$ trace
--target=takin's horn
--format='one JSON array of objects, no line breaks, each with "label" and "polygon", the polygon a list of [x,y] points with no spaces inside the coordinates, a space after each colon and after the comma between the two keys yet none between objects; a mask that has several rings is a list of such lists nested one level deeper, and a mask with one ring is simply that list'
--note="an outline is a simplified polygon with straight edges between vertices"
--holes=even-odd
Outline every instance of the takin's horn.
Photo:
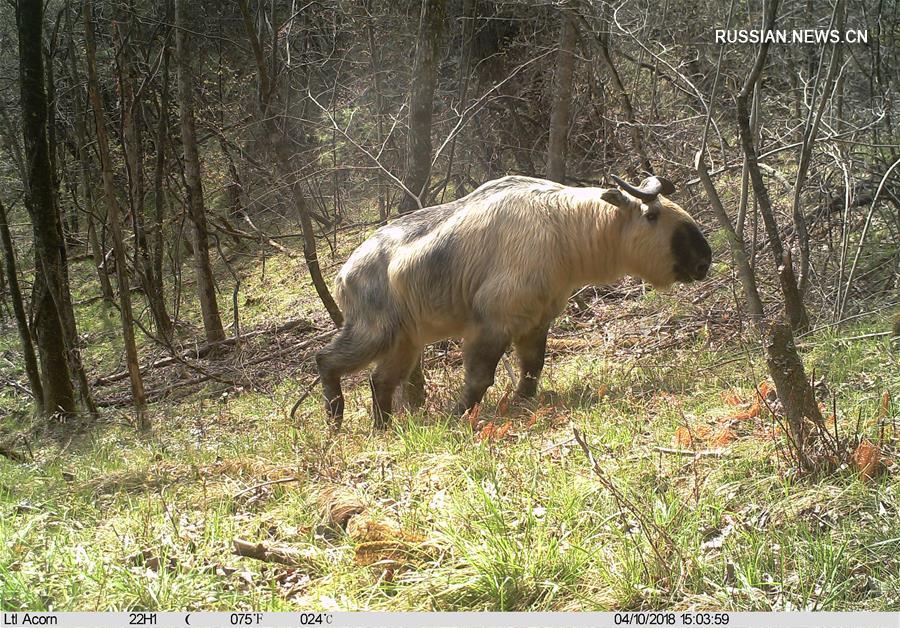
[{"label": "takin's horn", "polygon": [[661,177],[653,176],[647,178],[641,183],[640,187],[636,187],[629,184],[615,175],[609,175],[612,179],[619,187],[635,197],[645,201],[651,201],[656,199],[659,194],[669,195],[675,191],[676,189],[673,183],[667,179]]}]

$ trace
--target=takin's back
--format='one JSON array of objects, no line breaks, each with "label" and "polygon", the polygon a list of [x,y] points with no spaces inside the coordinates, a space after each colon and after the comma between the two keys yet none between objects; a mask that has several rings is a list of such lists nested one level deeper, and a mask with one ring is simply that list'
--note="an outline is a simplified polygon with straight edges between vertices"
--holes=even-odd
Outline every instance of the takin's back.
[{"label": "takin's back", "polygon": [[556,209],[555,195],[565,187],[545,180],[511,176],[486,183],[462,199],[409,213],[379,229],[351,255],[336,279],[336,297],[350,323],[356,317],[378,315],[386,324],[402,323],[406,328],[416,321],[415,335],[423,342],[464,334],[466,326],[473,319],[494,321],[499,326],[520,330],[557,314],[568,296],[568,282],[554,274],[554,259],[560,216]]}]

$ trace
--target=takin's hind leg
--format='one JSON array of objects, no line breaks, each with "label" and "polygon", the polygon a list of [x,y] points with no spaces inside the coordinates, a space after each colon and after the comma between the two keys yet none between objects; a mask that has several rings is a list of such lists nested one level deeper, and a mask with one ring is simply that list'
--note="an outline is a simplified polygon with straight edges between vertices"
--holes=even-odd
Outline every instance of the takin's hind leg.
[{"label": "takin's hind leg", "polygon": [[548,327],[544,326],[518,339],[514,344],[519,359],[520,369],[519,380],[516,391],[516,395],[527,399],[533,397],[537,393],[538,382],[544,365],[547,339]]},{"label": "takin's hind leg", "polygon": [[496,368],[505,351],[509,344],[508,335],[486,328],[479,329],[473,336],[465,338],[463,348],[465,372],[465,383],[462,395],[455,409],[456,414],[462,414],[481,401],[486,391],[494,382]]},{"label": "takin's hind leg", "polygon": [[369,329],[357,331],[350,325],[346,325],[328,345],[316,354],[316,361],[325,400],[325,408],[330,428],[339,430],[343,422],[344,400],[341,385],[341,376],[359,370],[377,358],[385,349],[387,342],[384,338],[372,335]]},{"label": "takin's hind leg", "polygon": [[397,386],[409,377],[411,372],[418,362],[421,352],[421,347],[404,337],[395,341],[394,345],[385,355],[380,358],[371,378],[371,386],[373,398],[373,420],[375,429],[385,429],[390,425],[392,414],[392,406],[393,396]]}]

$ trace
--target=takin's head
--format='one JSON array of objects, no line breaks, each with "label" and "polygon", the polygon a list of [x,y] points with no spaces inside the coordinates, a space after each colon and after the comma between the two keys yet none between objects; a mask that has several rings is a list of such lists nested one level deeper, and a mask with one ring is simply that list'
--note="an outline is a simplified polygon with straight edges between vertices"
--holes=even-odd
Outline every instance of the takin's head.
[{"label": "takin's head", "polygon": [[676,282],[686,283],[706,278],[711,262],[711,248],[694,220],[686,211],[666,197],[675,191],[675,186],[664,178],[652,176],[646,179],[637,188],[616,177],[611,176],[619,188],[605,189],[600,198],[624,211],[626,220],[622,233],[621,252],[624,270],[649,282],[656,288],[664,289]]}]

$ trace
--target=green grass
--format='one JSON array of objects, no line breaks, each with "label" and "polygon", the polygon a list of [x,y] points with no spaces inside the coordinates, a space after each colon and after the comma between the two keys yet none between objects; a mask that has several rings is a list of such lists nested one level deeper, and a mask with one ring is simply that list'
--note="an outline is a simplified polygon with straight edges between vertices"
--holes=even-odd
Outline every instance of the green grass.
[{"label": "green grass", "polygon": [[[271,394],[249,392],[221,402],[194,400],[154,409],[155,433],[143,439],[114,417],[69,442],[33,442],[35,462],[20,464],[0,458],[0,598],[3,610],[304,608],[459,610],[592,610],[658,608],[757,610],[895,610],[899,608],[900,488],[896,472],[865,484],[850,468],[822,478],[798,479],[790,474],[772,439],[759,434],[770,419],[758,416],[740,427],[724,458],[687,459],[658,452],[653,447],[672,447],[674,430],[687,419],[694,428],[717,425],[734,410],[722,400],[726,389],[750,400],[756,375],[740,360],[716,367],[730,355],[688,345],[624,365],[596,351],[561,354],[550,357],[545,388],[556,389],[558,404],[527,429],[528,411],[513,420],[512,436],[498,442],[479,443],[469,426],[434,409],[425,415],[400,413],[392,431],[371,435],[365,384],[349,390],[347,428],[338,438],[325,433],[317,399],[306,400],[294,425],[286,416],[300,385],[286,380]],[[870,330],[871,322],[852,329],[826,330],[806,338],[808,360],[839,394],[840,428],[849,430],[861,415],[863,430],[873,437],[883,391],[897,391],[897,374],[884,367],[893,359],[884,339],[840,340]],[[339,484],[368,504],[363,517],[391,522],[413,541],[405,559],[365,565],[356,558],[366,542],[326,525],[320,497],[325,488]],[[230,544],[235,537],[290,546],[309,558],[297,568],[233,556]],[[607,477],[640,512],[622,506],[593,476],[581,451],[570,440],[572,424],[583,428]],[[502,370],[482,414],[491,418],[507,380]],[[299,479],[239,495],[244,488],[287,474]],[[657,525],[641,528],[640,517]]]}]

